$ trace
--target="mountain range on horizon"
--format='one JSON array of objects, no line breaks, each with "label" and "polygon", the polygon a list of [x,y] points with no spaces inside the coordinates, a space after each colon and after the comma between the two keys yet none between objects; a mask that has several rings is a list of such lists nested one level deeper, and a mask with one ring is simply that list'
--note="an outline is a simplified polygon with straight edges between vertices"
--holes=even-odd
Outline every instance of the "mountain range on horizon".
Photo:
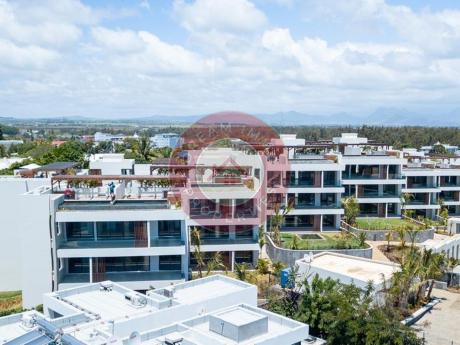
[{"label": "mountain range on horizon", "polygon": [[[365,125],[386,126],[429,126],[438,127],[442,126],[453,127],[460,127],[460,107],[447,112],[429,116],[421,113],[404,109],[394,108],[379,108],[368,115],[355,115],[345,112],[326,115],[317,115],[293,111],[280,112],[269,114],[255,114],[256,117],[270,125],[277,126],[298,126],[319,125],[330,126],[339,125],[344,126],[348,125],[353,126]],[[48,122],[71,122],[75,123],[84,122],[97,122],[104,123],[108,121],[115,123],[131,123],[159,125],[191,124],[197,121],[205,115],[188,115],[178,116],[156,115],[150,115],[148,116],[143,116],[112,118],[99,118],[95,116],[72,116],[50,117],[28,118],[19,118],[10,116],[0,117],[0,123]]]}]

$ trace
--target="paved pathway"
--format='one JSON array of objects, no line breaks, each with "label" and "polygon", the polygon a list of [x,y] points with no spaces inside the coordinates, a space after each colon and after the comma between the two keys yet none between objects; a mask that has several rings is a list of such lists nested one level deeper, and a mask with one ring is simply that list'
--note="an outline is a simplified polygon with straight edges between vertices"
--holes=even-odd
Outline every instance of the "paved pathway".
[{"label": "paved pathway", "polygon": [[451,292],[444,290],[434,289],[432,295],[442,299],[441,303],[437,304],[430,312],[424,315],[416,324],[412,326],[418,333],[420,337],[424,337],[427,345],[460,345],[460,294]]}]

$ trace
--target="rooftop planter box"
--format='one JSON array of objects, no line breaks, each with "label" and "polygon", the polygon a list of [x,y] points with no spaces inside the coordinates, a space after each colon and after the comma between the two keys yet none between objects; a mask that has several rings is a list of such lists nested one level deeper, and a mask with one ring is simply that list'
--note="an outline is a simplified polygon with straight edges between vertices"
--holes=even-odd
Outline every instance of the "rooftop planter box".
[{"label": "rooftop planter box", "polygon": [[[294,266],[296,260],[302,259],[306,255],[311,253],[315,255],[324,252],[328,252],[339,253],[353,256],[362,257],[370,259],[372,258],[372,247],[366,245],[366,248],[348,249],[334,249],[332,245],[328,250],[327,246],[321,249],[303,249],[295,250],[284,248],[279,247],[275,245],[269,235],[266,235],[267,241],[267,252],[269,256],[272,261],[280,261],[289,267]],[[321,232],[320,236],[324,236]],[[309,241],[316,241],[314,240],[306,240]]]},{"label": "rooftop planter box", "polygon": [[387,237],[386,236],[388,232],[392,232],[392,240],[397,241],[400,239],[397,230],[403,226],[406,234],[404,239],[408,242],[411,241],[411,231],[417,231],[415,238],[415,242],[420,243],[429,239],[433,239],[435,231],[434,227],[428,227],[423,223],[416,220],[404,218],[357,218],[356,225],[352,226],[342,221],[341,223],[341,227],[357,235],[365,232],[367,240],[376,241],[386,241]]}]

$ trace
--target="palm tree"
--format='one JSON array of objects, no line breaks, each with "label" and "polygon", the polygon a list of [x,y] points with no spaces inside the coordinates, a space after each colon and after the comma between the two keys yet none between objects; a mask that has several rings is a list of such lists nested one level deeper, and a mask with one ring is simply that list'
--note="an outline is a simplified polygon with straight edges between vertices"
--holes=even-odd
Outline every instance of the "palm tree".
[{"label": "palm tree", "polygon": [[289,248],[293,250],[297,250],[299,247],[301,240],[301,239],[297,234],[293,234],[291,238],[291,240],[289,244]]},{"label": "palm tree", "polygon": [[413,210],[408,210],[404,207],[410,202],[410,200],[414,199],[414,195],[411,193],[406,192],[401,194],[401,205],[403,209],[403,214],[407,217],[411,218],[413,213]]},{"label": "palm tree", "polygon": [[358,216],[360,212],[359,205],[356,197],[352,196],[354,197],[350,197],[344,198],[342,200],[342,205],[344,209],[344,219],[346,223],[352,226],[356,225],[356,219]]},{"label": "palm tree", "polygon": [[260,225],[258,228],[258,238],[259,250],[259,257],[262,257],[262,252],[265,245],[266,244],[265,233],[264,225]]},{"label": "palm tree", "polygon": [[239,280],[244,281],[246,281],[247,277],[247,272],[249,268],[249,264],[248,264],[245,262],[244,262],[240,264],[235,264],[236,273]]},{"label": "palm tree", "polygon": [[196,262],[196,265],[198,272],[199,277],[202,278],[203,276],[203,269],[206,265],[205,264],[204,254],[201,250],[201,237],[200,232],[195,226],[190,233],[191,244],[193,245],[193,255]]},{"label": "palm tree", "polygon": [[276,277],[280,277],[279,276],[282,270],[286,267],[285,264],[280,261],[275,261],[273,262],[272,263],[272,269],[273,273]]},{"label": "palm tree", "polygon": [[140,137],[136,148],[137,148],[138,153],[145,161],[149,161],[151,148],[150,138],[145,134]]},{"label": "palm tree", "polygon": [[396,231],[398,235],[400,240],[401,248],[404,249],[406,245],[406,227],[403,225],[401,225],[397,227],[395,231]]},{"label": "palm tree", "polygon": [[262,275],[269,274],[270,272],[270,264],[268,259],[261,258],[259,259],[258,259],[256,267],[258,272]]},{"label": "palm tree", "polygon": [[389,231],[385,233],[385,238],[387,242],[387,247],[386,249],[388,253],[390,249],[390,242],[392,241],[393,237],[393,232],[391,231]]},{"label": "palm tree", "polygon": [[275,214],[271,217],[270,228],[271,237],[273,241],[277,246],[281,246],[281,235],[280,233],[281,227],[284,221],[285,216],[292,210],[292,204],[290,204],[281,211],[279,204],[278,204],[276,205],[275,206]]},{"label": "palm tree", "polygon": [[211,260],[208,261],[207,266],[207,276],[213,271],[219,270],[224,270],[227,275],[228,272],[227,267],[224,263],[222,259],[222,255],[221,252],[216,252],[213,256]]}]

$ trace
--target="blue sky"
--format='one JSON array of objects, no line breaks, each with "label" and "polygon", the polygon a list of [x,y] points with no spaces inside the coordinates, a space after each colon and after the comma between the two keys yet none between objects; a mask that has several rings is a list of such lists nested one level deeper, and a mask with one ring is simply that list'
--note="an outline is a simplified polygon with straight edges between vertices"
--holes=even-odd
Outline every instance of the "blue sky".
[{"label": "blue sky", "polygon": [[237,110],[253,113],[271,113],[290,110],[319,115],[342,113],[367,114],[381,107],[402,108],[423,113],[446,112],[460,107],[460,2],[452,0],[423,1],[411,0],[202,0],[84,1],[70,0],[16,1],[0,0],[0,116],[34,117],[43,116],[65,116],[136,117],[140,116],[205,114],[223,110]]}]

